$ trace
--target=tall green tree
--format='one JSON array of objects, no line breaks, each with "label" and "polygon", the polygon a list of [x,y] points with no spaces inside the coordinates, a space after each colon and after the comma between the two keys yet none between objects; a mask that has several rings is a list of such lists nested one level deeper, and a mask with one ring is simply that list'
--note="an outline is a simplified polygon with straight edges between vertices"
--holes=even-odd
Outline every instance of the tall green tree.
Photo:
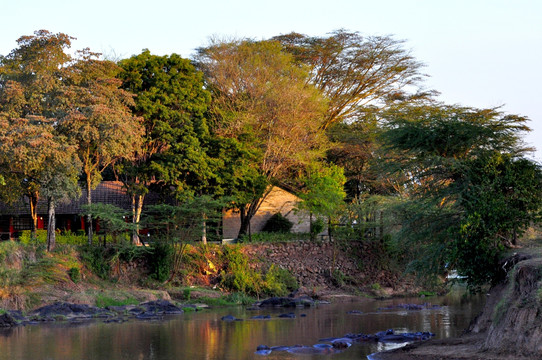
[{"label": "tall green tree", "polygon": [[[276,41],[263,41],[237,40],[235,41],[216,41],[207,47],[199,49],[196,60],[199,67],[205,73],[207,85],[213,95],[211,111],[213,117],[212,128],[214,134],[226,138],[236,138],[258,154],[258,171],[268,183],[286,183],[296,171],[322,155],[327,145],[327,141],[320,130],[326,104],[319,91],[308,83],[308,73],[306,68],[295,63],[292,55],[282,52],[282,46]],[[247,232],[250,220],[258,209],[269,190],[243,204],[237,204],[241,215],[241,223],[240,236]]]},{"label": "tall green tree", "polygon": [[443,271],[443,265],[447,263],[468,277],[469,284],[474,287],[495,280],[498,270],[498,260],[504,248],[514,243],[518,235],[538,217],[542,202],[542,173],[540,167],[522,155],[528,150],[522,146],[521,135],[528,130],[525,117],[504,114],[497,109],[477,109],[436,104],[429,106],[395,109],[387,115],[387,129],[384,136],[389,146],[399,151],[402,157],[395,160],[391,167],[409,175],[403,186],[408,189],[409,201],[401,207],[404,215],[402,234],[408,239],[414,239],[419,257],[424,255],[423,266],[434,272]]},{"label": "tall green tree", "polygon": [[[132,159],[119,164],[120,175],[132,198],[133,208],[133,220],[136,225],[140,219],[144,197],[152,183],[161,184],[168,194],[173,187],[173,195],[182,198],[188,193],[203,194],[216,175],[213,169],[213,164],[206,147],[209,136],[205,115],[211,99],[209,91],[204,88],[203,74],[197,71],[188,59],[184,59],[176,54],[165,56],[152,55],[147,49],[140,54],[124,60],[118,64],[124,69],[119,75],[123,82],[123,88],[135,94],[134,113],[143,118],[145,133],[143,146],[137,150]],[[138,236],[134,231],[134,243]]]},{"label": "tall green tree", "polygon": [[[86,182],[87,203],[92,204],[91,192],[101,180],[101,173],[109,166],[120,159],[127,158],[132,158],[142,142],[143,128],[141,124],[141,119],[132,113],[130,107],[134,104],[132,94],[121,88],[121,81],[117,77],[120,69],[114,62],[99,59],[97,54],[86,49],[78,53],[78,58],[68,68],[63,91],[66,98],[64,105],[65,114],[59,121],[58,126],[59,130],[78,146],[77,152],[82,163]],[[92,216],[88,215],[88,242],[92,244]]]},{"label": "tall green tree", "polygon": [[308,210],[310,214],[311,230],[311,235],[313,235],[312,226],[312,218],[313,214],[320,216],[326,217],[328,221],[328,234],[331,239],[333,221],[340,213],[340,209],[344,204],[345,193],[344,186],[346,179],[342,168],[332,164],[323,166],[314,164],[307,169],[306,174],[302,179],[304,186],[303,190],[298,195],[303,201],[298,204],[300,209]]}]

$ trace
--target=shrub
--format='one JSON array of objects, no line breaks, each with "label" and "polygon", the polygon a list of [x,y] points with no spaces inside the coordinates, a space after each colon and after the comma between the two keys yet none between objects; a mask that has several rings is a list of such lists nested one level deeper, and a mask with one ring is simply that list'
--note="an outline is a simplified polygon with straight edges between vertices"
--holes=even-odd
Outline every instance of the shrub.
[{"label": "shrub", "polygon": [[249,294],[257,295],[261,293],[262,278],[260,273],[250,267],[247,256],[243,254],[238,246],[225,246],[223,254],[225,265],[225,270],[221,272],[221,284],[231,290]]},{"label": "shrub", "polygon": [[311,224],[311,234],[313,238],[324,230],[325,226],[323,219],[319,218],[316,218]]},{"label": "shrub", "polygon": [[269,219],[262,230],[262,231],[267,232],[282,233],[286,233],[290,232],[291,228],[293,227],[293,223],[281,214],[280,213],[276,213]]},{"label": "shrub", "polygon": [[274,265],[271,266],[265,275],[265,285],[264,292],[271,296],[285,296],[290,292],[298,288],[298,283],[294,276],[286,269],[281,268]]},{"label": "shrub", "polygon": [[108,256],[106,254],[106,249],[102,247],[92,246],[85,245],[81,247],[81,259],[94,274],[101,278],[105,280],[109,279],[111,270],[111,266],[108,260]]},{"label": "shrub", "polygon": [[158,241],[153,244],[147,258],[151,278],[160,282],[165,282],[169,277],[171,271],[174,249],[174,247],[169,242]]},{"label": "shrub", "polygon": [[36,230],[36,239],[32,240],[31,235],[31,231],[29,230],[24,230],[20,232],[19,240],[20,242],[26,245],[33,243],[46,243],[47,235],[47,231],[45,230]]},{"label": "shrub", "polygon": [[78,267],[72,267],[68,270],[68,274],[71,280],[75,283],[79,282],[81,278],[81,276],[80,271]]}]

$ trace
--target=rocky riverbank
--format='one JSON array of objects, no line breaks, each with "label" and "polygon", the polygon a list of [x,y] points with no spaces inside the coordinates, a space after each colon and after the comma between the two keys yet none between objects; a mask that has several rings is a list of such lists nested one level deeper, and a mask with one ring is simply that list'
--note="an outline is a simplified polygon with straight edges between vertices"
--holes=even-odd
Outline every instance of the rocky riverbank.
[{"label": "rocky riverbank", "polygon": [[194,310],[198,310],[202,306],[194,305],[185,305],[179,306],[165,300],[156,300],[142,303],[138,305],[108,306],[104,308],[93,306],[86,304],[76,304],[72,303],[58,302],[35,309],[24,315],[21,311],[13,310],[7,310],[4,314],[0,315],[0,328],[5,328],[14,327],[19,325],[36,324],[43,322],[65,321],[74,322],[89,320],[101,319],[106,322],[122,322],[132,318],[144,320],[155,320],[163,318],[166,315],[177,315],[185,313],[183,309],[189,307]]}]

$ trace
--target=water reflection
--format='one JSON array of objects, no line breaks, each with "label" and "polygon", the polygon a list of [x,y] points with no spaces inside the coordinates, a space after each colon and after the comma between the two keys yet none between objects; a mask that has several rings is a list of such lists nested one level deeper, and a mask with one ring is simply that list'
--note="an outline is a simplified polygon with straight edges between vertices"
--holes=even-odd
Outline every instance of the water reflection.
[{"label": "water reflection", "polygon": [[[482,307],[482,298],[447,298],[432,298],[431,302],[443,306],[435,309],[412,310],[396,309],[381,311],[377,309],[406,302],[424,303],[423,299],[399,299],[384,301],[370,301],[359,303],[324,305],[309,309],[295,309],[296,319],[282,319],[276,316],[287,311],[277,309],[250,311],[243,308],[225,309],[186,314],[169,318],[163,321],[141,321],[133,320],[123,323],[103,323],[99,321],[75,325],[57,323],[20,327],[0,333],[0,359],[44,359],[51,360],[74,359],[125,359],[156,360],[183,359],[198,360],[263,358],[268,359],[323,359],[322,355],[294,355],[285,351],[272,353],[268,356],[255,355],[256,347],[261,344],[272,346],[314,345],[322,338],[343,336],[348,333],[360,333],[371,334],[388,329],[393,329],[397,332],[408,332],[425,331],[435,333],[437,338],[458,336]],[[356,344],[339,354],[334,354],[333,359],[361,359],[371,353],[396,347],[402,344],[363,343]],[[221,322],[221,317],[229,314],[246,321]],[[270,320],[249,320],[253,315],[272,315]],[[362,312],[357,314],[347,314],[354,309]]]}]

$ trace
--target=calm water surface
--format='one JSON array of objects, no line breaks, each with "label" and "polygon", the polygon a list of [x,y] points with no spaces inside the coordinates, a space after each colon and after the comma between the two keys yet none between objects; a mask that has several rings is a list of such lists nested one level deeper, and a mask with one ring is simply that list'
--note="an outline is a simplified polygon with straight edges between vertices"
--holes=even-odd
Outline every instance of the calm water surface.
[{"label": "calm water surface", "polygon": [[[314,308],[293,310],[298,316],[294,319],[284,319],[276,317],[291,310],[278,309],[248,310],[242,307],[210,310],[171,317],[161,321],[147,321],[131,320],[120,324],[95,321],[73,325],[65,323],[30,325],[0,332],[0,359],[21,360],[105,359],[156,360],[185,359],[193,360],[288,359],[365,359],[368,354],[388,349],[396,345],[385,345],[377,343],[363,344],[358,343],[338,354],[326,355],[301,355],[284,352],[274,352],[267,356],[255,355],[256,347],[261,344],[270,346],[314,345],[322,338],[343,336],[348,333],[363,333],[370,334],[389,329],[399,332],[429,331],[435,333],[437,338],[453,337],[461,334],[473,317],[477,315],[483,305],[483,297],[466,298],[456,295],[447,297],[406,299],[325,305]],[[379,311],[379,308],[404,303],[422,304],[428,301],[441,307],[430,310],[407,311],[398,309]],[[233,315],[246,321],[225,322],[219,319],[225,315]],[[254,315],[272,315],[271,320],[249,320]],[[360,310],[362,314],[346,314],[352,310]]]}]

